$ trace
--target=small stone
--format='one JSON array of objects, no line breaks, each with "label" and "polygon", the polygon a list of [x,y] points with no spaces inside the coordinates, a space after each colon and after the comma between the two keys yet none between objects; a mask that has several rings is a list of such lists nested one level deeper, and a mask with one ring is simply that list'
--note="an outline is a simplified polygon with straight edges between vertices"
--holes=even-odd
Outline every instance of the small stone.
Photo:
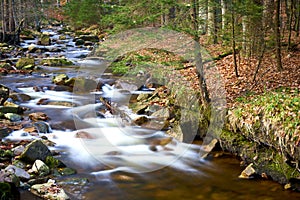
[{"label": "small stone", "polygon": [[49,168],[44,162],[40,160],[36,160],[33,165],[31,169],[34,172],[40,175],[41,176],[45,176],[49,174],[50,173],[50,169]]},{"label": "small stone", "polygon": [[206,145],[202,145],[202,147],[200,153],[200,157],[202,158],[206,158],[211,151],[212,151],[216,144],[217,144],[218,140],[214,138],[214,139],[211,140],[209,144]]},{"label": "small stone", "polygon": [[240,178],[244,179],[248,179],[253,178],[253,176],[256,172],[254,168],[252,167],[253,165],[253,163],[252,163],[246,167],[245,170],[244,169],[239,177]]}]

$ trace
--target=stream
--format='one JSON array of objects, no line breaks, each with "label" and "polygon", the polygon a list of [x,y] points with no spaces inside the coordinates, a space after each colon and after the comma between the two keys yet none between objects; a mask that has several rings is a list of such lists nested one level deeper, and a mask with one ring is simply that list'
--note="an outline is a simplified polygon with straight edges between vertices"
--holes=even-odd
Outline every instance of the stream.
[{"label": "stream", "polygon": [[[132,200],[177,199],[214,199],[218,200],[233,199],[262,199],[266,200],[279,199],[300,199],[300,193],[284,190],[283,186],[269,180],[261,179],[244,180],[237,178],[243,169],[240,165],[240,161],[234,157],[223,152],[215,152],[223,155],[216,158],[210,156],[206,159],[200,159],[198,154],[202,146],[196,143],[190,144],[182,143],[174,139],[164,148],[159,146],[157,151],[151,151],[150,146],[154,140],[162,140],[168,136],[162,131],[153,131],[137,127],[121,126],[121,119],[108,113],[99,116],[98,111],[103,108],[100,97],[111,97],[109,92],[115,89],[104,84],[101,91],[86,93],[76,93],[65,91],[56,91],[48,89],[55,86],[52,82],[52,76],[63,73],[71,77],[91,75],[93,67],[101,67],[101,61],[83,59],[92,51],[87,47],[75,45],[72,37],[67,35],[65,40],[60,40],[60,44],[54,43],[46,48],[59,48],[64,49],[59,54],[74,62],[72,66],[54,67],[43,66],[31,74],[12,74],[1,76],[0,83],[12,88],[20,93],[24,93],[31,96],[31,100],[20,104],[30,110],[25,112],[25,116],[33,112],[43,112],[49,115],[52,132],[43,134],[57,144],[50,150],[60,152],[59,159],[63,161],[66,165],[77,170],[77,174],[70,176],[74,178],[87,178],[89,183],[74,185],[63,185],[64,189],[71,199],[103,199],[107,200],[128,199]],[[20,130],[14,132],[5,139],[14,140],[34,139],[34,137]],[[56,105],[42,105],[37,103],[42,99],[55,102],[67,102],[74,106]],[[57,32],[58,28],[42,30],[51,34],[51,39],[56,42],[60,36]],[[40,199],[25,191],[20,194],[22,199]],[[99,74],[93,74],[97,79],[108,83],[112,77],[103,76]],[[92,139],[75,137],[78,132],[87,133]],[[36,44],[36,40],[26,40],[20,46],[27,47],[32,43]],[[35,91],[34,86],[39,86],[44,91]],[[50,56],[54,56],[58,53],[46,52]],[[67,177],[60,177],[62,182]],[[152,91],[137,91],[141,93]]]}]

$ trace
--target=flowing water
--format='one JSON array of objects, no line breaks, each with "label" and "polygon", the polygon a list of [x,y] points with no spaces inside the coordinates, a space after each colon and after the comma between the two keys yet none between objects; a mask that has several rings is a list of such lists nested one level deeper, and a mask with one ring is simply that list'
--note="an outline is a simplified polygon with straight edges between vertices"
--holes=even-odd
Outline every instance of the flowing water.
[{"label": "flowing water", "polygon": [[[31,96],[33,100],[20,104],[30,109],[26,114],[39,111],[46,113],[50,118],[49,122],[52,126],[52,133],[44,134],[57,144],[51,150],[62,152],[59,158],[68,166],[76,169],[78,173],[72,177],[88,178],[89,182],[85,185],[71,186],[65,185],[64,188],[72,199],[103,199],[107,200],[128,199],[146,200],[163,199],[214,199],[218,200],[227,199],[300,199],[300,194],[284,190],[282,186],[269,180],[242,180],[237,177],[242,170],[239,164],[239,160],[231,156],[227,155],[216,158],[209,158],[205,160],[199,158],[200,145],[182,143],[174,139],[164,147],[157,146],[157,151],[151,151],[152,141],[163,140],[167,137],[164,132],[148,130],[137,127],[123,126],[121,119],[106,113],[100,116],[96,113],[104,107],[99,100],[100,96],[108,96],[111,89],[104,86],[103,91],[85,94],[76,94],[64,91],[54,91],[49,89],[52,85],[51,80],[52,75],[65,73],[72,77],[86,73],[88,69],[76,66],[59,68],[46,67],[29,75],[12,75],[2,76],[0,83]],[[72,37],[67,37],[63,46],[53,46],[66,49],[64,55],[78,63],[84,63],[91,68],[101,66],[100,62],[93,60],[82,61],[78,58],[85,55],[90,51],[85,48],[77,48],[71,41]],[[73,108],[61,105],[37,105],[37,102],[44,98],[54,101],[72,102]],[[14,132],[6,138],[11,140],[26,139],[34,139],[33,136],[27,135],[21,130]],[[90,138],[79,138],[75,136],[79,132],[87,134]],[[32,88],[39,85],[44,91],[37,92]],[[20,199],[35,199],[25,193]],[[31,41],[27,41],[23,46],[29,45]],[[48,30],[56,38],[57,34]],[[67,177],[61,177],[62,181]]]}]

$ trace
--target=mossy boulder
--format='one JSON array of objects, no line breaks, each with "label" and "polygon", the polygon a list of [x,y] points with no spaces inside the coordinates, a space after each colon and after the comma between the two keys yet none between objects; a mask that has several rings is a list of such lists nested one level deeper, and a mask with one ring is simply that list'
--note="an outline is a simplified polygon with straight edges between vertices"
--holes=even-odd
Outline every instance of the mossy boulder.
[{"label": "mossy boulder", "polygon": [[66,81],[70,78],[65,74],[60,74],[56,76],[53,76],[52,81],[54,84],[59,85],[65,85]]},{"label": "mossy boulder", "polygon": [[47,34],[42,34],[39,36],[38,45],[45,45],[46,46],[51,44],[51,40],[49,35]]},{"label": "mossy boulder", "polygon": [[24,151],[20,156],[20,160],[21,160],[28,163],[33,163],[37,160],[39,159],[40,160],[45,161],[48,156],[52,156],[51,152],[50,151],[47,146],[43,144],[44,143],[40,140],[34,140],[34,141],[27,145]]},{"label": "mossy boulder", "polygon": [[43,59],[41,62],[41,64],[49,66],[65,66],[72,65],[73,63],[73,62],[65,58],[45,58],[47,59]]},{"label": "mossy boulder", "polygon": [[23,67],[31,65],[31,66],[35,66],[35,62],[34,58],[30,58],[24,57],[22,58],[21,58],[17,61],[16,66],[18,69],[22,69]]}]

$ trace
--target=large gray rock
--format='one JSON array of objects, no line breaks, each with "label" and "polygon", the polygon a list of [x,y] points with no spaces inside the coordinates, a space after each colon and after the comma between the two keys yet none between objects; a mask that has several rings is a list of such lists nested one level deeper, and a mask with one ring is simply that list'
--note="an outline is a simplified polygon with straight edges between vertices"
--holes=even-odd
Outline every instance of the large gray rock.
[{"label": "large gray rock", "polygon": [[4,105],[2,104],[8,99],[9,95],[9,88],[4,85],[0,84],[0,105]]},{"label": "large gray rock", "polygon": [[40,160],[45,161],[46,157],[52,155],[50,151],[47,146],[42,143],[42,141],[38,140],[34,140],[34,141],[27,145],[24,151],[20,156],[20,160],[22,160],[28,163],[34,163],[35,161],[39,159]]},{"label": "large gray rock", "polygon": [[27,173],[24,169],[17,167],[13,165],[10,165],[6,167],[5,170],[8,171],[12,172],[13,173],[22,180],[26,180],[30,179],[30,177],[29,173]]}]

